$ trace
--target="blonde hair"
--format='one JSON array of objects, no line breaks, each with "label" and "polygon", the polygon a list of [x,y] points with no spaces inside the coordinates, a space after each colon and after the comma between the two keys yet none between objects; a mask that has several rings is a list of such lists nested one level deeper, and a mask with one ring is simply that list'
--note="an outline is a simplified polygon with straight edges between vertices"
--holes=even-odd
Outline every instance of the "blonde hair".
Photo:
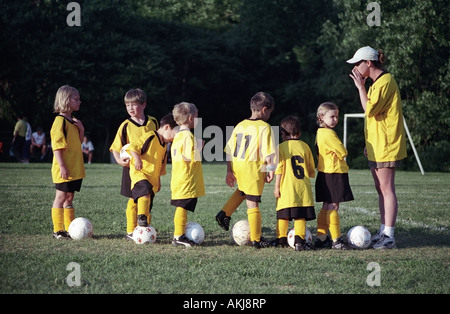
[{"label": "blonde hair", "polygon": [[175,121],[178,125],[180,125],[184,124],[188,120],[189,116],[199,113],[197,107],[192,103],[186,102],[182,102],[175,105],[172,111],[173,117]]},{"label": "blonde hair", "polygon": [[328,111],[333,110],[339,110],[336,104],[335,104],[331,102],[325,102],[321,104],[320,104],[317,110],[317,115],[316,115],[318,127],[325,127],[324,123],[323,122],[323,117]]},{"label": "blonde hair", "polygon": [[75,94],[79,94],[78,90],[68,85],[64,85],[59,88],[56,94],[54,104],[54,112],[57,113],[65,112],[70,111],[70,104],[69,106],[70,98]]},{"label": "blonde hair", "polygon": [[146,103],[147,100],[146,93],[142,90],[138,88],[134,89],[131,89],[125,94],[124,98],[124,102],[127,103],[132,102],[136,102],[142,104]]}]

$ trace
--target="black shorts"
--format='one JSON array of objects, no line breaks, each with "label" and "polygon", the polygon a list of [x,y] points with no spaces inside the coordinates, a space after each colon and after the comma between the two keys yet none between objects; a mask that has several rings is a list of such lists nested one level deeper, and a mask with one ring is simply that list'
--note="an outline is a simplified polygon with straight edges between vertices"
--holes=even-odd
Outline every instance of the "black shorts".
[{"label": "black shorts", "polygon": [[141,180],[136,183],[131,191],[134,202],[137,203],[138,198],[150,194],[150,201],[151,199],[150,206],[150,210],[151,210],[154,196],[153,187],[149,181],[145,180]]},{"label": "black shorts", "polygon": [[133,197],[131,190],[131,180],[129,172],[130,172],[130,168],[128,167],[123,167],[122,175],[121,188],[120,194],[123,196],[130,198],[134,198]]},{"label": "black shorts", "polygon": [[337,203],[344,202],[354,200],[354,198],[350,187],[348,173],[328,173],[318,172],[315,183],[315,193],[317,202]]},{"label": "black shorts", "polygon": [[171,200],[171,205],[183,208],[192,212],[194,212],[196,207],[197,202],[197,198],[190,198],[186,199],[179,199]]},{"label": "black shorts", "polygon": [[261,195],[248,195],[243,192],[240,190],[238,190],[242,196],[245,196],[245,199],[251,201],[260,203],[261,201]]},{"label": "black shorts", "polygon": [[56,190],[73,193],[76,191],[79,192],[81,188],[82,183],[82,179],[77,179],[79,180],[69,181],[70,182],[56,183],[55,186]]},{"label": "black shorts", "polygon": [[316,219],[315,210],[314,211],[314,206],[309,206],[305,207],[294,207],[281,209],[276,212],[277,214],[277,219],[287,219],[287,220],[303,218],[308,221],[308,220],[312,220]]}]

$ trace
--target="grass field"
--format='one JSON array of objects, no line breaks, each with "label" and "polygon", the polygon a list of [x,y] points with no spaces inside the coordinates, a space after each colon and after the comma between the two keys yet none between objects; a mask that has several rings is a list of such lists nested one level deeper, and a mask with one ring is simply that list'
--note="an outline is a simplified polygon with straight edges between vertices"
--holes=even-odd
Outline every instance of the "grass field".
[{"label": "grass field", "polygon": [[[156,196],[152,212],[153,224],[159,231],[157,244],[140,246],[124,240],[126,199],[119,195],[121,170],[118,165],[102,164],[86,165],[87,176],[84,180],[81,192],[76,194],[74,203],[76,217],[87,217],[94,225],[94,238],[78,241],[53,240],[51,235],[52,227],[50,211],[55,192],[50,175],[50,164],[27,164],[0,163],[0,293],[109,293],[248,294],[373,293],[427,293],[450,294],[450,213],[449,209],[450,173],[441,173],[397,172],[396,177],[399,212],[396,230],[397,249],[384,251],[367,250],[357,251],[333,251],[329,250],[297,252],[291,249],[271,248],[258,250],[233,244],[229,234],[218,227],[214,218],[233,190],[224,184],[226,164],[203,164],[207,195],[199,199],[196,211],[188,214],[188,221],[196,221],[204,227],[207,236],[202,246],[188,249],[171,246],[174,208],[170,204],[170,164],[167,175],[162,178],[162,190]],[[365,225],[372,233],[379,227],[378,201],[369,170],[351,170],[350,179],[355,201],[341,204],[340,214],[342,233],[356,225]],[[265,187],[261,209],[263,222],[263,236],[273,238],[275,234],[275,202],[272,182]],[[79,264],[80,285],[69,286],[66,280],[73,270],[67,265],[72,262]],[[232,223],[246,218],[246,210],[242,204],[232,218]],[[369,285],[365,280],[378,277],[380,285]],[[316,220],[306,223],[315,236]],[[379,266],[377,273],[368,265],[373,262]],[[317,213],[321,204],[316,204]]]}]

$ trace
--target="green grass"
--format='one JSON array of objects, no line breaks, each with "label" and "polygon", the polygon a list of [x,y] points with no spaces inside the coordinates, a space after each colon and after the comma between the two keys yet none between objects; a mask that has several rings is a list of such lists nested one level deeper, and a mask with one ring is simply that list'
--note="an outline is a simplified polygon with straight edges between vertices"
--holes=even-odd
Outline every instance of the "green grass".
[{"label": "green grass", "polygon": [[[396,177],[399,212],[396,230],[397,249],[385,251],[366,250],[360,251],[334,251],[330,250],[299,252],[289,249],[270,248],[258,250],[233,244],[228,233],[218,227],[214,218],[233,190],[224,183],[226,166],[220,163],[203,164],[207,195],[199,199],[196,211],[188,214],[188,220],[198,222],[205,228],[206,238],[202,246],[189,249],[171,246],[174,208],[170,204],[170,165],[168,169],[169,175],[162,177],[162,190],[156,196],[152,212],[153,224],[159,231],[157,243],[152,245],[137,245],[123,239],[125,232],[125,198],[119,195],[121,170],[118,165],[102,164],[87,165],[81,192],[76,194],[74,203],[76,216],[89,218],[94,226],[94,238],[78,241],[58,241],[51,238],[52,226],[50,213],[55,191],[51,181],[50,164],[27,164],[0,163],[0,293],[148,293],[213,294],[248,293],[252,294],[327,293],[450,293],[449,249],[450,245],[450,212],[447,207],[449,203],[450,173],[441,173],[397,172]],[[342,233],[356,225],[366,225],[372,233],[379,227],[378,202],[370,172],[365,170],[350,171],[350,180],[355,200],[341,205],[340,213]],[[263,220],[263,235],[271,239],[275,234],[275,202],[272,183],[265,186],[261,209]],[[69,287],[65,280],[72,270],[65,269],[71,261],[80,264],[81,286]],[[368,286],[366,280],[371,271],[366,268],[371,261],[380,264],[380,286]],[[232,217],[232,223],[246,218],[246,209],[242,205]],[[315,234],[316,221],[309,221],[306,226]],[[316,211],[321,208],[317,202]]]}]

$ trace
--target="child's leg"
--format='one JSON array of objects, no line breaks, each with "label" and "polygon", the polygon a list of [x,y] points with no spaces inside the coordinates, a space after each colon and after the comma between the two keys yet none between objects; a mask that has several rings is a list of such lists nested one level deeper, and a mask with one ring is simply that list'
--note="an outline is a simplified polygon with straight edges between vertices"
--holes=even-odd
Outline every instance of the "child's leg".
[{"label": "child's leg", "polygon": [[294,223],[295,235],[295,242],[293,243],[298,243],[300,242],[300,238],[304,240],[305,240],[306,236],[306,219],[302,218],[297,218],[299,219],[295,219]]},{"label": "child's leg", "polygon": [[70,223],[74,220],[75,216],[75,210],[73,206],[74,192],[67,192],[66,195],[66,199],[64,203],[64,222],[65,230],[68,230]]},{"label": "child's leg", "polygon": [[134,230],[137,225],[137,205],[131,197],[128,201],[126,209],[127,230],[127,234],[133,233]]},{"label": "child's leg", "polygon": [[261,219],[261,214],[259,210],[258,203],[254,201],[247,200],[247,205],[248,209],[247,212],[250,230],[250,239],[253,243],[253,241],[258,241],[258,243],[261,239],[262,228]]},{"label": "child's leg", "polygon": [[338,204],[335,209],[327,211],[329,212],[329,221],[330,223],[329,228],[331,237],[333,241],[335,241],[341,236],[340,227],[340,218],[338,212]]},{"label": "child's leg", "polygon": [[243,201],[244,201],[245,197],[237,188],[236,190],[230,197],[227,202],[222,209],[225,213],[227,217],[230,217]]},{"label": "child's leg", "polygon": [[151,221],[150,212],[150,202],[151,202],[150,198],[150,194],[146,195],[138,198],[137,203],[137,216],[139,217],[142,215],[146,216],[144,217],[145,221],[138,221],[139,225],[141,225],[145,226],[145,224],[150,225],[149,221]]},{"label": "child's leg", "polygon": [[175,226],[174,234],[174,238],[177,239],[182,235],[184,235],[187,222],[187,210],[181,207],[176,207],[176,209],[174,217],[174,228]]},{"label": "child's leg", "polygon": [[64,205],[66,198],[66,192],[60,191],[61,190],[56,190],[55,198],[52,207],[52,212],[51,212],[53,227],[53,231],[56,232],[60,231],[64,231]]},{"label": "child's leg", "polygon": [[289,220],[287,219],[277,219],[276,233],[276,237],[279,239],[280,238],[287,237],[288,230],[289,226]]},{"label": "child's leg", "polygon": [[317,218],[317,236],[322,242],[326,239],[329,227],[329,219],[328,212],[329,212],[325,207],[325,202],[324,205],[320,211]]}]

